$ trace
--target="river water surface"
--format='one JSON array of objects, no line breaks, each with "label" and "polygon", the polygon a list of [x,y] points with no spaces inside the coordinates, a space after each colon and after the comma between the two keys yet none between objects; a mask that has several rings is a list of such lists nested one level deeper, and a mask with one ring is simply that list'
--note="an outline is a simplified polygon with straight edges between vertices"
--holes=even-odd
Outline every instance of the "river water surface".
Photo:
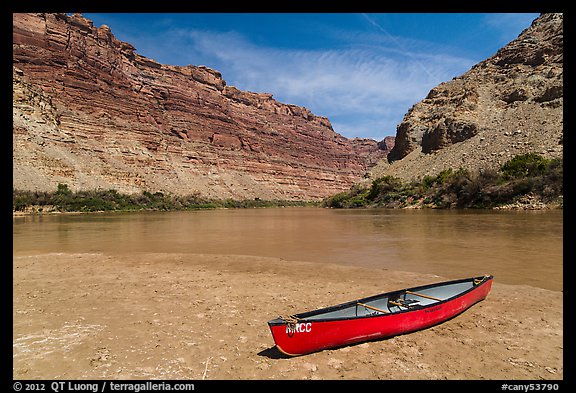
[{"label": "river water surface", "polygon": [[13,250],[16,254],[55,252],[74,253],[159,252],[248,255],[276,257],[288,260],[321,262],[428,273],[450,278],[461,278],[488,273],[494,275],[497,282],[528,285],[553,290],[562,290],[563,264],[563,214],[562,210],[546,211],[405,210],[376,209],[340,210],[312,208],[272,208],[268,209],[252,209],[167,212],[71,214],[13,217]]}]

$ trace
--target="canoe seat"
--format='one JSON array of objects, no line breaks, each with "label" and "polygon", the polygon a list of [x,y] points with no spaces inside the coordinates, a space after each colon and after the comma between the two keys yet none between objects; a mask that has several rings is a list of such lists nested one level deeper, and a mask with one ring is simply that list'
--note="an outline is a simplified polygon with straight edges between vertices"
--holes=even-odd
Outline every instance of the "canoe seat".
[{"label": "canoe seat", "polygon": [[394,300],[389,300],[389,303],[395,306],[401,307],[408,308],[414,307],[420,305],[420,301],[416,299],[398,299]]}]

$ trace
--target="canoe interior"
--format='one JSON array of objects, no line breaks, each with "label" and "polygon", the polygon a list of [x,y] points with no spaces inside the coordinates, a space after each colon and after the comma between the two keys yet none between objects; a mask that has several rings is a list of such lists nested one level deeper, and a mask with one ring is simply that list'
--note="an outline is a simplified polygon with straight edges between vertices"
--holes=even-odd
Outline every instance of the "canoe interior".
[{"label": "canoe interior", "polygon": [[[355,318],[404,312],[432,305],[461,295],[477,286],[479,281],[485,282],[489,276],[484,276],[418,287],[391,292],[349,302],[334,306],[294,315],[300,322]],[[268,322],[271,324],[280,324],[285,322],[280,318]]]}]

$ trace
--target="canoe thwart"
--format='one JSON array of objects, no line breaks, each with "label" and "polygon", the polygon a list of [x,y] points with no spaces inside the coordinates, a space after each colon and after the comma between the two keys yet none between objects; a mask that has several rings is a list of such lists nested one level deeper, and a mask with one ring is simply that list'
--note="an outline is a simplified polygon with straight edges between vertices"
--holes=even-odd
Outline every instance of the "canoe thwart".
[{"label": "canoe thwart", "polygon": [[442,299],[424,294],[419,293],[406,290],[405,294],[409,294],[425,298],[438,301],[442,301]]},{"label": "canoe thwart", "polygon": [[383,313],[389,313],[389,311],[386,311],[382,309],[375,307],[359,302],[357,302],[357,305],[376,311]]}]

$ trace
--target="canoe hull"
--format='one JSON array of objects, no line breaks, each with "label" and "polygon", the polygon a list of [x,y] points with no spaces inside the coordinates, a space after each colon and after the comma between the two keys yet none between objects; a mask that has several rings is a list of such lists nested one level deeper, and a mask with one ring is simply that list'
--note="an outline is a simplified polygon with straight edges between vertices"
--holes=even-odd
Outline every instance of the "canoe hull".
[{"label": "canoe hull", "polygon": [[486,297],[490,291],[492,283],[491,276],[477,286],[458,296],[431,304],[426,306],[394,313],[380,314],[368,317],[318,320],[309,320],[303,319],[296,323],[278,323],[279,320],[268,321],[269,326],[276,345],[281,352],[291,356],[296,356],[331,348],[343,346],[366,341],[390,337],[423,329],[439,324],[461,313]]}]

